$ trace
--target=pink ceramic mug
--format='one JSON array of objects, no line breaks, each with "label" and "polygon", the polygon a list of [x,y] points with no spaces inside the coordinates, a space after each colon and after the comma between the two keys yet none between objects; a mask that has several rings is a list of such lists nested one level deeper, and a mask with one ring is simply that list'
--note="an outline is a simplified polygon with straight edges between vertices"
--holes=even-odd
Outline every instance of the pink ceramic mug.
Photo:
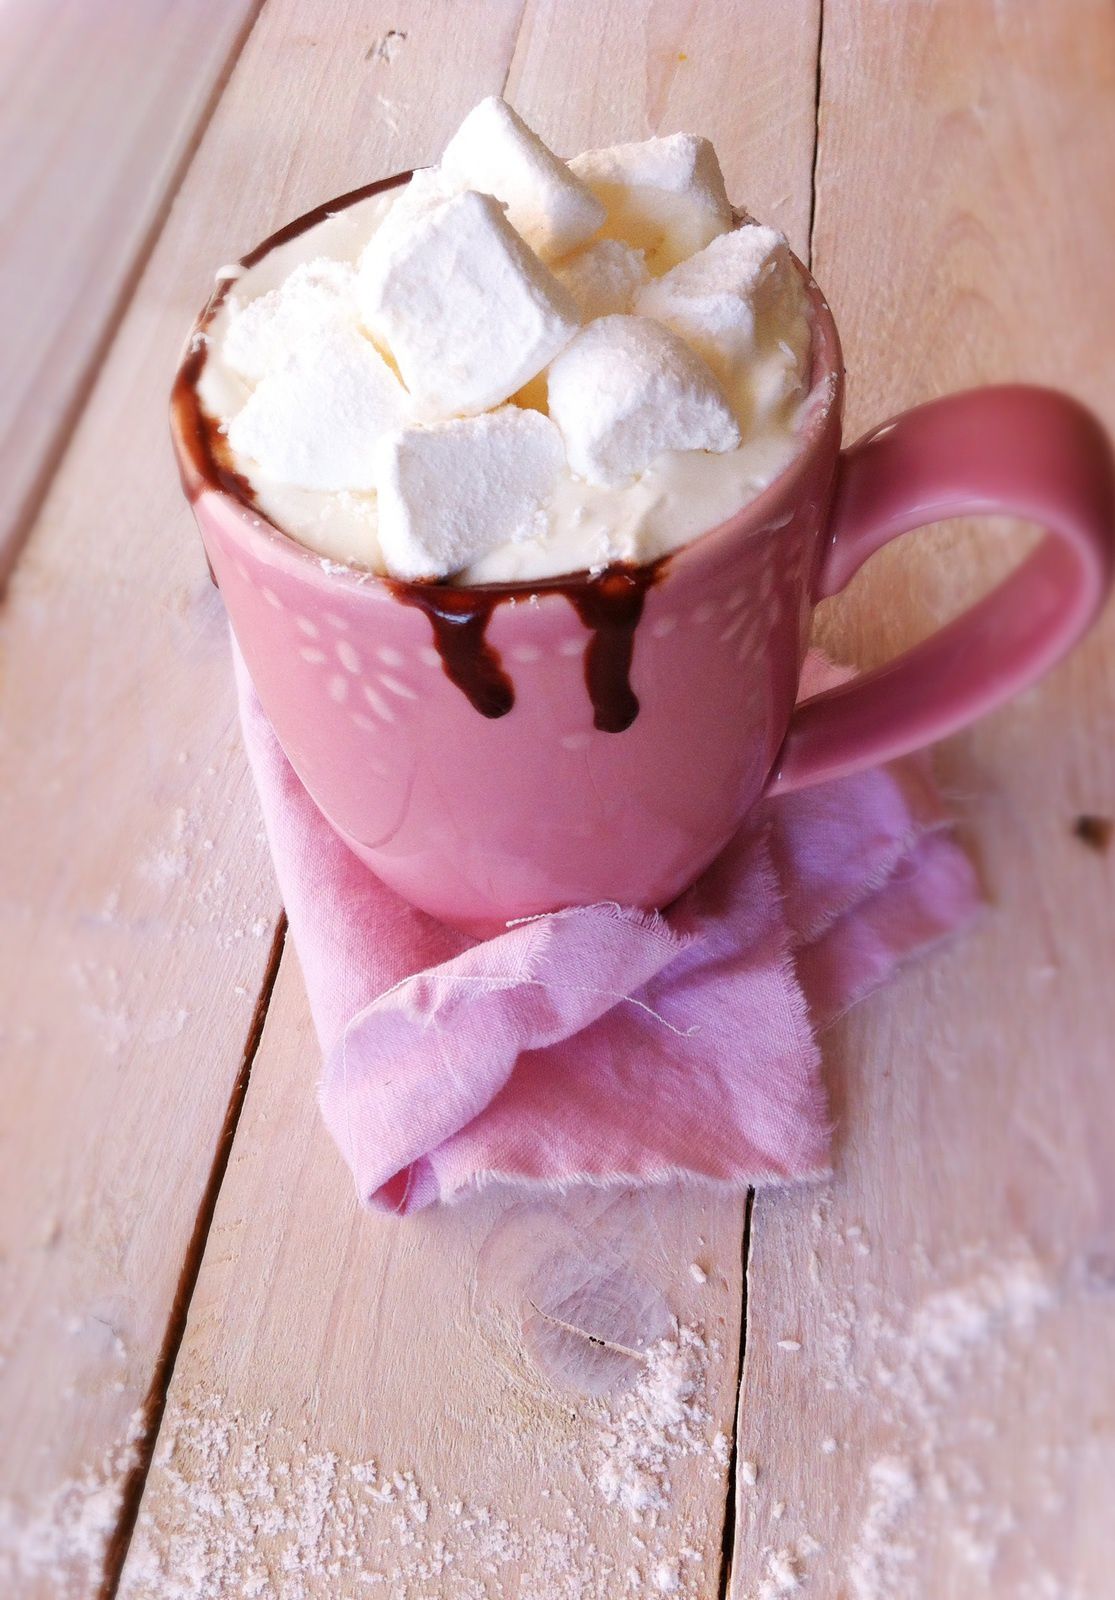
[{"label": "pink ceramic mug", "polygon": [[[445,921],[476,929],[557,907],[604,900],[651,907],[667,905],[714,859],[758,798],[842,775],[922,746],[964,725],[1034,681],[1078,640],[1096,616],[1112,580],[1114,500],[1111,448],[1095,419],[1067,396],[1015,385],[957,394],[910,411],[841,452],[842,364],[837,332],[823,297],[809,278],[814,318],[814,398],[793,464],[739,514],[650,568],[485,589],[401,585],[325,562],[263,520],[243,485],[221,469],[192,394],[201,358],[187,358],[175,390],[175,446],[213,571],[260,699],[294,768],[327,819],[365,864],[405,898]],[[975,513],[1013,513],[1049,530],[1037,549],[993,593],[897,661],[796,707],[795,697],[815,603],[841,589],[866,558],[891,538],[930,521]],[[386,185],[375,185],[321,208],[278,239]]]}]

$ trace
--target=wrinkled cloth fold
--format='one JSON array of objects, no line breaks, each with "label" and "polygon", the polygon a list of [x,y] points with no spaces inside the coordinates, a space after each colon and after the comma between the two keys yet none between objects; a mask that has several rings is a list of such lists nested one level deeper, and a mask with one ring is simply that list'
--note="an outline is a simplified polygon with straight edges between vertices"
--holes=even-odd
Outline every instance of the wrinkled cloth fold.
[{"label": "wrinkled cloth fold", "polygon": [[[761,803],[701,880],[662,915],[597,904],[529,919],[480,942],[407,905],[352,854],[322,817],[285,758],[234,645],[243,732],[277,875],[324,1059],[320,1107],[366,1204],[404,1214],[493,1182],[553,1187],[697,1180],[739,1187],[819,1176],[829,1169],[830,1130],[816,1032],[897,969],[965,922],[981,903],[973,868],[956,841],[924,756]],[[813,654],[803,676],[803,696],[848,676]]]}]

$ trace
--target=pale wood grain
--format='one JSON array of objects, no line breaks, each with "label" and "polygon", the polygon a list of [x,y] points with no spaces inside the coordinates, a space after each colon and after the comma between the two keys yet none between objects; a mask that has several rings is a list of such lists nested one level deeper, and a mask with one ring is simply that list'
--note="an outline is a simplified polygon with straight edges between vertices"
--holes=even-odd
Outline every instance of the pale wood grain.
[{"label": "pale wood grain", "polygon": [[[386,1594],[609,1600],[676,1580],[683,1596],[719,1592],[725,1461],[707,1450],[683,1455],[671,1468],[669,1504],[654,1526],[640,1526],[603,1498],[597,1476],[630,1389],[593,1400],[580,1377],[566,1385],[538,1340],[536,1302],[547,1283],[586,1271],[578,1315],[601,1318],[606,1338],[627,1301],[612,1288],[611,1273],[635,1272],[682,1325],[699,1327],[708,1347],[700,1367],[706,1446],[731,1415],[737,1378],[743,1203],[676,1190],[617,1197],[594,1192],[525,1207],[520,1196],[484,1197],[403,1224],[356,1212],[348,1180],[314,1115],[309,1087],[316,1057],[300,983],[288,951],[265,1031],[169,1396],[167,1419],[121,1587],[130,1600],[149,1600],[201,1567],[228,1588],[263,1573],[281,1596],[364,1594],[359,1575],[386,1574]],[[816,23],[814,7],[695,6],[682,13],[659,5],[529,6],[507,82],[510,98],[561,149],[683,126],[700,126],[720,143],[736,193],[760,209],[777,207],[800,243],[807,231]],[[289,1522],[312,1500],[310,1456],[331,1457],[334,1504],[350,1496],[363,1507],[360,1537],[333,1574],[322,1569],[341,1537],[332,1520],[299,1550]],[[246,1549],[206,1498],[207,1468],[223,1434],[232,1449],[216,1487],[245,1493],[258,1514],[272,1486],[288,1524]],[[351,1469],[371,1457],[380,1473],[411,1473],[429,1512],[417,1526],[390,1504],[368,1514]],[[408,164],[426,153],[432,131],[420,74],[400,49],[392,86]],[[301,1564],[302,1577],[281,1578],[283,1554]],[[476,1513],[486,1507],[507,1531],[495,1535]],[[736,91],[747,79],[758,85],[753,105]],[[563,1352],[580,1347],[575,1333],[559,1335]],[[770,120],[764,108],[780,94],[781,113]],[[689,1270],[696,1260],[708,1274],[703,1284]],[[217,1395],[215,1434],[205,1427]],[[453,1561],[438,1568],[439,1542]]]},{"label": "pale wood grain", "polygon": [[[252,35],[142,279],[17,570],[0,619],[0,951],[5,1099],[0,1166],[0,1588],[6,1596],[62,1600],[94,1594],[128,1464],[132,1417],[147,1399],[262,980],[279,909],[238,739],[223,615],[176,479],[167,436],[166,402],[181,342],[220,262],[242,251],[283,218],[407,159],[428,159],[477,96],[500,86],[512,48],[517,7],[490,10],[484,30],[451,29],[456,7],[411,8],[406,29],[439,94],[425,93],[421,139],[394,134],[394,82],[401,76],[416,96],[415,69],[377,58],[376,45],[398,17],[392,9],[293,1],[268,7]],[[312,1059],[304,1058],[304,1116],[312,1118]]]},{"label": "pale wood grain", "polygon": [[[838,1177],[829,1191],[757,1197],[739,1452],[758,1464],[757,1486],[740,1485],[733,1595],[762,1596],[779,1550],[792,1553],[804,1591],[820,1600],[958,1600],[976,1595],[1105,1597],[1109,1593],[1115,1531],[1104,1506],[1115,1466],[1115,1086],[1111,1073],[1115,1007],[1111,978],[1113,860],[1073,837],[1077,814],[1115,810],[1115,618],[1038,690],[940,750],[939,769],[960,808],[992,902],[982,925],[855,1013],[827,1043],[839,1114]],[[849,435],[926,396],[977,382],[1026,376],[1066,386],[1115,420],[1108,308],[1115,223],[1115,13],[1102,4],[906,6],[826,0],[814,265],[841,324],[849,368]],[[880,660],[937,624],[998,569],[1008,553],[968,523],[890,548],[824,623],[831,646],[863,662]]]},{"label": "pale wood grain", "polygon": [[94,360],[216,86],[259,0],[96,0],[10,0],[0,8],[0,204],[5,236],[0,258],[0,323],[5,379],[0,392],[0,582],[8,568],[36,493],[42,485]]}]

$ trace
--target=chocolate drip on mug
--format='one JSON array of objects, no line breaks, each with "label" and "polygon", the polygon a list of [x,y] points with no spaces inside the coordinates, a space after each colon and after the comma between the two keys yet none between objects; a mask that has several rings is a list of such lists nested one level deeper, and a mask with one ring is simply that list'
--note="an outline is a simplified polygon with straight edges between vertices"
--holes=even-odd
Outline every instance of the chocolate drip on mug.
[{"label": "chocolate drip on mug", "polygon": [[493,719],[507,714],[515,703],[514,685],[504,669],[498,652],[488,640],[485,633],[496,605],[507,591],[493,588],[453,588],[438,584],[403,583],[388,580],[388,586],[399,601],[420,608],[429,619],[446,676],[460,689],[479,713]]},{"label": "chocolate drip on mug", "polygon": [[207,346],[204,330],[226,295],[229,286],[226,282],[214,293],[201,327],[194,335],[190,348],[176,375],[172,391],[172,413],[179,446],[179,473],[185,495],[193,503],[208,486],[221,487],[246,504],[254,504],[254,491],[247,476],[235,470],[228,459],[228,446],[215,420],[204,415],[197,396],[197,384],[206,360]]},{"label": "chocolate drip on mug", "polygon": [[[528,589],[529,597],[560,593],[572,606],[589,634],[584,657],[584,675],[597,730],[616,733],[626,730],[638,716],[639,702],[629,683],[636,628],[642,614],[646,592],[656,582],[666,558],[645,566],[614,564],[598,574],[580,574],[540,581]],[[486,636],[492,615],[501,603],[523,603],[525,584],[465,587],[388,581],[395,598],[423,610],[429,619],[444,671],[480,714],[493,719],[504,715],[514,707],[515,690],[498,653]]]},{"label": "chocolate drip on mug", "polygon": [[585,679],[594,713],[594,725],[598,730],[615,733],[627,730],[639,713],[639,702],[629,682],[634,648],[635,631],[642,614],[647,589],[656,581],[662,562],[646,566],[612,565],[599,575],[587,577],[578,584],[564,586],[562,590],[591,634],[585,655]]}]

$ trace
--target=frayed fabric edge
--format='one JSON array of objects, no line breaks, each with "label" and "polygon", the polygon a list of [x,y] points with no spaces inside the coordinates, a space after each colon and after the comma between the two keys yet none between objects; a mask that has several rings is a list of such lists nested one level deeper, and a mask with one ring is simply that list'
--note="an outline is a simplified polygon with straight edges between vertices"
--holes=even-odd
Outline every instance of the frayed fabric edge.
[{"label": "frayed fabric edge", "polygon": [[[695,1188],[722,1195],[743,1193],[752,1188],[789,1189],[830,1179],[834,1173],[832,1163],[826,1162],[794,1174],[773,1170],[762,1170],[731,1177],[717,1177],[682,1167],[667,1166],[647,1172],[573,1173],[559,1177],[524,1177],[493,1169],[476,1172],[438,1193],[426,1205],[451,1204],[474,1193],[479,1194],[493,1188],[561,1195],[578,1188],[605,1190],[624,1188],[664,1187],[673,1184],[690,1189]],[[406,1214],[406,1200],[410,1187],[409,1181],[400,1207],[379,1205],[373,1196],[361,1195],[361,1202],[368,1209],[399,1215]]]}]

